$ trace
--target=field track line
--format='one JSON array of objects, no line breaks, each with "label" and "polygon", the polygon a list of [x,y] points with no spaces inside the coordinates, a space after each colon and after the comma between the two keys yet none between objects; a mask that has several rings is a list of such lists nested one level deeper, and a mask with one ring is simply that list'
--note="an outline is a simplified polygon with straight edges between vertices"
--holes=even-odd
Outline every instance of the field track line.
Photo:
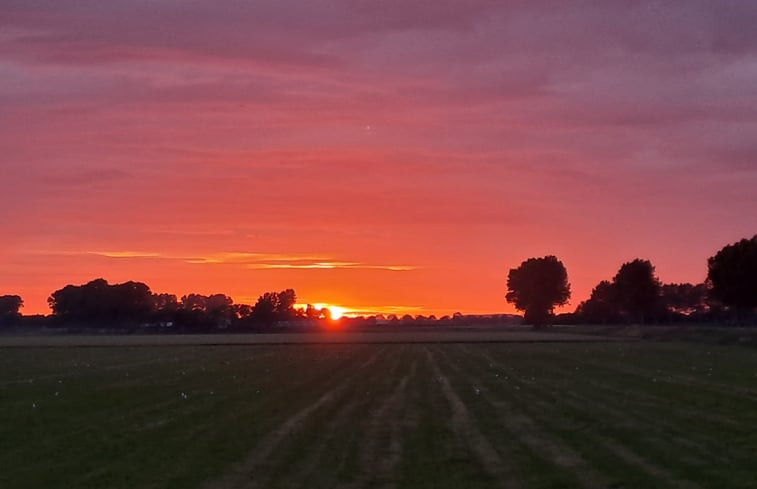
[{"label": "field track line", "polygon": [[[692,481],[680,479],[666,469],[649,461],[627,447],[619,443],[615,440],[601,434],[591,433],[590,436],[606,449],[622,460],[630,465],[638,467],[649,475],[664,482],[664,487],[671,488],[701,489],[701,486]],[[503,367],[501,363],[486,352],[482,351],[480,355],[488,364],[494,367],[502,369]]]},{"label": "field track line", "polygon": [[[505,401],[492,399],[492,393],[479,378],[475,376],[469,371],[464,371],[458,366],[451,362],[444,352],[440,353],[459,374],[469,379],[473,385],[480,389],[484,399],[497,410],[497,418],[504,427],[533,452],[539,456],[545,457],[549,461],[573,474],[586,489],[600,489],[611,487],[612,481],[590,464],[577,452],[556,438],[546,435],[538,424],[531,418],[521,411],[515,409],[511,403]],[[472,354],[467,347],[463,349],[466,355]]]},{"label": "field track line", "polygon": [[[318,470],[318,466],[328,444],[334,437],[335,432],[357,409],[359,405],[356,399],[351,399],[342,403],[339,407],[338,411],[326,421],[323,425],[318,428],[321,434],[318,438],[318,443],[314,446],[308,448],[307,458],[300,459],[300,463],[289,467],[289,472],[286,478],[286,487],[307,487],[307,477],[314,472]],[[265,487],[264,482],[259,478],[250,481],[249,488],[261,487]]]},{"label": "field track line", "polygon": [[257,483],[254,477],[256,469],[274,452],[285,439],[298,430],[305,421],[311,414],[325,405],[335,398],[336,393],[345,389],[362,371],[373,364],[384,350],[376,352],[351,373],[352,374],[331,390],[323,394],[314,402],[297,412],[261,439],[242,463],[231,469],[219,478],[205,485],[205,489],[230,489],[255,487]]},{"label": "field track line", "polygon": [[[403,380],[405,382],[398,387],[396,398],[393,393],[391,406],[387,409],[386,414],[390,422],[390,440],[388,456],[381,460],[378,465],[377,469],[380,476],[386,478],[395,471],[401,461],[403,440],[402,436],[403,428],[408,429],[413,423],[409,420],[403,420],[401,417],[402,407],[407,408],[407,384],[410,379],[414,378],[417,372],[417,363],[414,359],[410,372]],[[391,482],[387,482],[382,487],[389,489],[393,488],[397,485]],[[380,430],[380,423],[377,424]],[[417,426],[417,419],[415,423]]]},{"label": "field track line", "polygon": [[[338,410],[323,426],[318,429],[320,434],[317,445],[308,449],[308,457],[296,467],[291,467],[292,474],[286,480],[284,486],[289,487],[308,487],[307,477],[318,471],[319,464],[321,464],[328,445],[332,441],[339,430],[345,426],[353,426],[355,430],[359,429],[350,423],[350,418],[361,406],[365,409],[364,403],[368,402],[368,406],[372,406],[374,401],[368,401],[353,396],[346,402],[341,404]],[[383,373],[384,365],[381,371],[372,371],[372,373],[391,379],[395,377],[402,362],[397,361],[396,356],[392,355],[393,364],[387,371]],[[346,443],[335,451],[329,453],[325,456],[345,460],[349,454],[350,444]],[[365,445],[361,442],[361,448]]]},{"label": "field track line", "polygon": [[[405,374],[395,385],[391,393],[378,408],[371,413],[364,439],[360,446],[359,460],[361,473],[357,481],[351,484],[340,486],[344,489],[358,489],[369,486],[374,487],[375,480],[386,480],[394,471],[400,461],[402,446],[401,434],[402,426],[401,411],[405,404],[408,381],[416,375],[417,369],[417,360],[414,360],[409,373]],[[379,432],[388,430],[390,435],[388,451],[380,458]],[[391,488],[395,485],[387,481],[382,487]],[[394,378],[393,372],[389,378]]]},{"label": "field track line", "polygon": [[455,434],[467,442],[469,446],[476,455],[486,471],[495,478],[502,487],[510,489],[520,487],[520,485],[508,468],[507,464],[488,440],[476,426],[466,406],[454,390],[446,376],[442,372],[432,353],[428,348],[424,348],[427,360],[433,373],[438,381],[444,396],[447,400],[452,411],[452,416],[450,420],[450,426]]}]

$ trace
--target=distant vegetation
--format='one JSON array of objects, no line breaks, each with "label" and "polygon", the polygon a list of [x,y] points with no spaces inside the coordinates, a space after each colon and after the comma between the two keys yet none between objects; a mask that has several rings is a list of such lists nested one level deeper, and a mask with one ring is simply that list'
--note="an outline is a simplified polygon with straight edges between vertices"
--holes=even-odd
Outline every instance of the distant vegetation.
[{"label": "distant vegetation", "polygon": [[708,270],[706,282],[698,284],[683,283],[675,284],[662,284],[655,274],[655,267],[647,260],[635,260],[623,264],[611,282],[606,280],[599,283],[593,290],[590,298],[579,305],[575,313],[564,317],[569,322],[602,324],[625,323],[718,323],[743,325],[756,322],[755,309],[757,305],[757,236],[723,247],[715,256],[708,258]]},{"label": "distant vegetation", "polygon": [[[332,313],[327,307],[319,308],[311,304],[296,309],[297,296],[293,288],[277,292],[266,292],[259,297],[254,305],[236,304],[231,297],[219,293],[207,296],[193,293],[178,298],[173,294],[153,293],[148,285],[138,282],[111,284],[100,278],[81,285],[69,285],[52,293],[48,301],[53,314],[41,321],[41,325],[71,329],[126,331],[133,330],[194,333],[217,331],[268,331],[279,327],[295,328],[333,327]],[[473,317],[456,314],[438,319],[434,316],[374,316],[340,319],[340,326],[403,325],[463,324]],[[504,314],[488,316],[473,316],[478,324],[512,324],[521,318]]]},{"label": "distant vegetation", "polygon": [[296,298],[295,290],[289,289],[279,292],[267,292],[260,297],[254,306],[234,303],[231,297],[219,293],[208,296],[194,293],[183,296],[179,300],[176,295],[163,293],[157,294],[151,292],[149,286],[140,282],[129,282],[111,285],[105,279],[97,279],[80,286],[69,285],[52,293],[48,300],[55,322],[60,325],[76,324],[83,326],[122,328],[137,324],[158,329],[172,329],[187,332],[198,332],[216,329],[262,325],[269,325],[282,321],[292,320],[304,314],[294,309]]},{"label": "distant vegetation", "polygon": [[530,324],[541,325],[548,321],[561,324],[640,324],[719,323],[741,325],[755,322],[755,309],[757,305],[757,236],[725,247],[708,260],[707,280],[701,284],[679,283],[663,284],[655,274],[655,268],[649,260],[637,259],[623,263],[612,280],[603,280],[593,289],[589,299],[580,303],[575,312],[553,316],[552,309],[556,306],[565,304],[570,296],[570,286],[564,266],[556,257],[530,258],[509,272],[507,301],[515,304],[516,308],[525,312],[525,321]]},{"label": "distant vegetation", "polygon": [[[529,258],[508,273],[506,300],[525,313],[524,322],[538,326],[549,324],[661,324],[710,323],[741,325],[755,323],[757,303],[757,236],[724,247],[707,261],[708,269],[706,282],[700,284],[680,283],[663,284],[655,274],[655,268],[649,260],[636,259],[622,264],[612,280],[603,280],[593,289],[589,298],[579,304],[574,313],[553,314],[554,307],[566,304],[571,294],[567,271],[558,257]],[[193,293],[178,298],[173,294],[153,293],[147,284],[132,281],[112,285],[100,278],[82,285],[68,285],[52,293],[48,300],[52,313],[50,317],[23,317],[20,313],[24,300],[18,295],[0,295],[0,328],[21,324],[122,330],[135,328],[183,332],[203,332],[224,329],[251,331],[280,326],[311,326],[331,321],[331,311],[311,305],[296,310],[296,292],[292,289],[262,294],[254,305],[235,304],[232,298],[221,293],[208,296]],[[360,324],[448,325],[472,323],[483,324],[513,324],[513,317],[508,315],[466,316],[457,313],[451,317],[375,316],[344,319],[343,323]]]}]

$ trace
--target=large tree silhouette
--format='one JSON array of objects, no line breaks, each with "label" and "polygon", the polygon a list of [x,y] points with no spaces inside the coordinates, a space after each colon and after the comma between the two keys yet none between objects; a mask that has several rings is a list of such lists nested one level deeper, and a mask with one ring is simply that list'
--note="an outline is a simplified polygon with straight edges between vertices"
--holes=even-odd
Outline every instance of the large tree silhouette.
[{"label": "large tree silhouette", "polygon": [[110,321],[131,321],[144,320],[154,309],[154,300],[148,286],[143,283],[130,281],[120,284],[109,285],[105,279],[97,279],[80,286],[69,285],[52,293],[48,301],[54,315],[60,319],[93,323],[102,321],[102,327],[108,327]]},{"label": "large tree silhouette", "polygon": [[12,324],[16,322],[21,318],[20,309],[23,305],[23,301],[21,297],[17,295],[4,295],[0,297],[0,326],[8,324]]},{"label": "large tree silhouette", "polygon": [[565,305],[570,297],[570,287],[566,270],[562,262],[552,255],[541,258],[531,258],[525,261],[517,268],[510,270],[508,275],[506,300],[514,304],[517,309],[524,311],[525,321],[536,326],[544,325],[552,313],[555,306]]},{"label": "large tree silhouette", "polygon": [[277,321],[290,319],[295,316],[294,304],[296,303],[296,292],[292,289],[287,289],[280,292],[267,292],[260,296],[252,309],[251,318],[254,322],[266,324],[271,324]]},{"label": "large tree silhouette", "polygon": [[613,279],[613,285],[618,305],[633,320],[643,324],[657,312],[660,302],[660,291],[661,285],[659,280],[655,275],[655,268],[649,260],[636,259],[622,265]]},{"label": "large tree silhouette", "polygon": [[711,285],[711,295],[725,305],[735,309],[739,315],[757,307],[757,235],[749,239],[743,239],[739,242],[723,247],[715,256],[708,258],[708,274],[707,278]]}]

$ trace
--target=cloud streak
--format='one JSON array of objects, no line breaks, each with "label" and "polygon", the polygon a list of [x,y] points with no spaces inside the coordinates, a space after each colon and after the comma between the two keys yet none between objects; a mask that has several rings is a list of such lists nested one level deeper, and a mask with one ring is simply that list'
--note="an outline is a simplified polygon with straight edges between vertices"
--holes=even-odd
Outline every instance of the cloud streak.
[{"label": "cloud streak", "polygon": [[190,254],[185,255],[150,251],[118,250],[108,250],[106,251],[35,251],[35,255],[60,256],[95,256],[107,258],[120,259],[155,260],[153,259],[176,261],[194,265],[238,265],[250,270],[332,270],[336,269],[359,270],[381,270],[398,272],[418,270],[422,267],[407,265],[387,265],[335,260],[330,257],[273,253],[239,252],[225,252],[213,253],[202,256]]},{"label": "cloud streak", "polygon": [[418,270],[419,267],[403,265],[376,265],[354,262],[325,261],[309,262],[304,261],[297,263],[262,263],[248,264],[247,267],[251,269],[264,269],[268,270],[283,269],[321,270],[340,269],[371,270],[404,271],[409,271]]}]

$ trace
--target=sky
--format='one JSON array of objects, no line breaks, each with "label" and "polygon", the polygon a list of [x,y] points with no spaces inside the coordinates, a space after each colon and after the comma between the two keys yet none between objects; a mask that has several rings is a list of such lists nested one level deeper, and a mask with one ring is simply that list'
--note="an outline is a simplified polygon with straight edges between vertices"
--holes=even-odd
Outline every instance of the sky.
[{"label": "sky", "polygon": [[600,280],[612,278],[622,263],[638,257],[651,260],[663,282],[701,282],[707,274],[706,260],[724,245],[757,234],[757,3],[752,0],[664,2],[639,1],[243,0],[0,0],[0,294],[21,294],[27,314],[50,312],[45,301],[53,290],[101,277],[111,282],[144,281],[155,293],[226,293],[239,303],[253,303],[262,292],[294,288],[300,301],[340,305],[354,311],[423,314],[515,312],[505,301],[507,271],[529,258],[555,254],[567,268],[574,296],[564,310],[573,310]]}]

